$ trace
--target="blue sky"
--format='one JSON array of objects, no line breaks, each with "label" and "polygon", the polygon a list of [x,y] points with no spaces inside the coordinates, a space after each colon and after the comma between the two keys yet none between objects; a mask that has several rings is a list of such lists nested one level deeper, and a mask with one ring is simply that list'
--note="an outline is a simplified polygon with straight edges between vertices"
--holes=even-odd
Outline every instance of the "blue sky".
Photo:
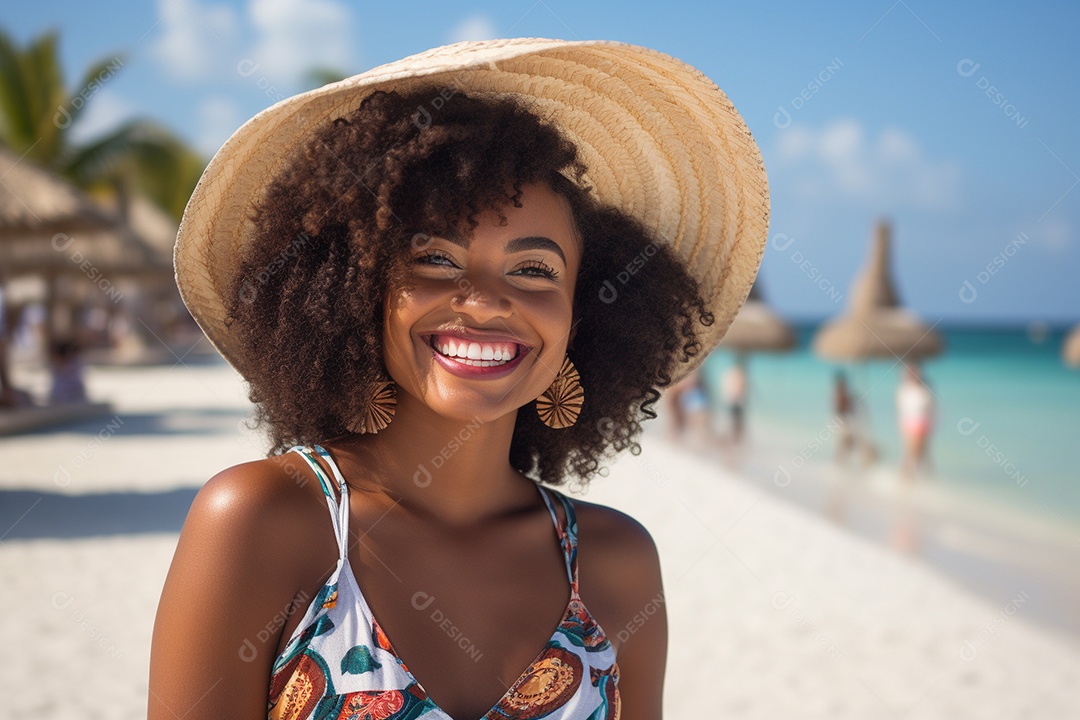
[{"label": "blue sky", "polygon": [[88,138],[132,116],[157,118],[210,156],[242,122],[281,98],[303,90],[305,68],[324,64],[353,74],[425,49],[461,39],[528,36],[620,40],[657,48],[699,67],[729,94],[759,142],[769,172],[772,203],[771,238],[760,273],[765,296],[781,313],[794,318],[821,318],[842,311],[853,275],[863,263],[872,223],[881,216],[893,221],[893,271],[903,302],[932,323],[1044,322],[1080,322],[1080,137],[1077,133],[1080,5],[1073,3],[932,3],[921,0],[809,3],[603,2],[575,0],[506,0],[499,3],[348,3],[337,0],[172,0],[84,3],[43,1],[6,4],[0,24],[22,44],[46,29],[59,28],[66,80],[73,87],[91,61],[123,55],[122,67],[91,99],[77,136]]}]

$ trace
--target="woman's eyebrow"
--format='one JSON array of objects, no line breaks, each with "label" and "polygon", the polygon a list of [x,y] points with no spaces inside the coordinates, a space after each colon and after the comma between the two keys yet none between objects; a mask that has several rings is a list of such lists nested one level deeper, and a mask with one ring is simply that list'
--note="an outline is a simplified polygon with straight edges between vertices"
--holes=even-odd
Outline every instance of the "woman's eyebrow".
[{"label": "woman's eyebrow", "polygon": [[552,252],[559,256],[565,266],[566,258],[560,246],[554,241],[549,238],[542,236],[526,236],[516,238],[510,241],[506,246],[505,253],[508,254],[534,249],[547,250]]},{"label": "woman's eyebrow", "polygon": [[[507,243],[504,253],[509,254],[532,249],[548,250],[558,255],[565,266],[567,262],[563,250],[555,241],[543,236],[526,236],[516,238]],[[468,248],[469,241],[455,234],[447,234],[444,239],[463,248]]]}]

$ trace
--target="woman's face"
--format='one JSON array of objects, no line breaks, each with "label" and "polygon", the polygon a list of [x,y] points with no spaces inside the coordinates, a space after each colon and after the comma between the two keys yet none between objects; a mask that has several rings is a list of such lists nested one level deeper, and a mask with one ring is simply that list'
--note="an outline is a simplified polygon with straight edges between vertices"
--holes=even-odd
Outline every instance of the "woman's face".
[{"label": "woman's face", "polygon": [[499,418],[535,399],[550,385],[562,363],[572,328],[572,305],[581,252],[568,201],[544,184],[523,185],[520,208],[509,205],[503,208],[507,224],[499,225],[498,214],[492,211],[477,216],[478,225],[469,237],[415,236],[410,252],[411,286],[391,290],[385,308],[383,343],[386,368],[398,387],[398,413],[416,399],[443,417],[485,422]]}]

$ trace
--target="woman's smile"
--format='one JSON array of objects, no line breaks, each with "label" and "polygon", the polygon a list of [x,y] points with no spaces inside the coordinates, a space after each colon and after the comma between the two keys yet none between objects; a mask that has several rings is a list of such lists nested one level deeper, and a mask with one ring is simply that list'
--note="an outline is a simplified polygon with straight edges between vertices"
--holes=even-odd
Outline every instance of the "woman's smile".
[{"label": "woman's smile", "polygon": [[[432,347],[433,358],[437,364],[452,374],[462,378],[494,379],[503,377],[513,372],[521,363],[529,351],[517,345],[517,350],[510,353],[506,359],[500,358],[485,359],[443,354],[437,347]],[[467,351],[471,356],[480,352],[478,343],[471,343]],[[483,354],[492,354],[490,343]]]},{"label": "woman's smile", "polygon": [[518,366],[532,348],[508,337],[485,336],[483,339],[466,337],[459,333],[435,333],[424,337],[426,342],[432,350],[434,360],[449,372],[460,377],[492,379],[505,376]]}]

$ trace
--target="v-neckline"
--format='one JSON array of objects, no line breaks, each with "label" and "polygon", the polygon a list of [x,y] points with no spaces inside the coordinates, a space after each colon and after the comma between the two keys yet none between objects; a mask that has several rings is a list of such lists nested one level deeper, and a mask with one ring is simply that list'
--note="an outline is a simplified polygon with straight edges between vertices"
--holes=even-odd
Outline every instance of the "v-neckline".
[{"label": "v-neckline", "polygon": [[[388,651],[398,660],[402,670],[408,678],[413,683],[423,692],[425,700],[430,702],[432,706],[450,720],[457,720],[435,702],[421,682],[417,679],[396,649],[385,630],[376,618],[359,586],[350,562],[346,559],[343,569],[352,583],[363,612],[386,643]],[[503,703],[529,669],[546,651],[549,643],[557,634],[573,611],[575,597],[581,600],[571,583],[570,596],[563,614],[556,627],[545,641],[544,645],[533,657],[498,700],[478,720],[484,720]]]},{"label": "v-neckline", "polygon": [[[502,704],[537,660],[548,650],[548,644],[557,634],[573,611],[575,598],[583,605],[577,590],[572,564],[572,548],[568,549],[570,528],[570,510],[564,505],[565,520],[561,521],[555,508],[555,493],[538,482],[533,481],[552,518],[570,586],[570,595],[561,618],[540,649],[497,701],[478,720],[484,720]],[[407,678],[423,692],[426,701],[449,720],[457,720],[437,704],[423,685],[415,676],[397,651],[384,629],[375,616],[361,588],[352,567],[346,547],[341,558],[342,570],[351,582],[363,612],[387,643],[388,651],[396,658]],[[343,519],[346,529],[351,508],[349,486],[344,482],[333,456],[327,450],[324,455],[315,448],[316,454],[325,457],[339,486],[339,494],[336,499],[340,513],[343,504],[345,515]]]}]

